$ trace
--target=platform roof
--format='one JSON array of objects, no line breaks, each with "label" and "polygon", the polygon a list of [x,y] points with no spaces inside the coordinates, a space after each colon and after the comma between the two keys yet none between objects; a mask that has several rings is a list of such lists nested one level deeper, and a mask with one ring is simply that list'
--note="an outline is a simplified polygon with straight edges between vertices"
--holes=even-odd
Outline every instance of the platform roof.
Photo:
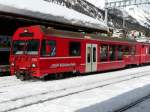
[{"label": "platform roof", "polygon": [[5,0],[1,0],[0,3],[0,15],[2,15],[14,17],[21,19],[29,19],[33,21],[37,21],[40,23],[46,22],[47,23],[51,25],[52,24],[54,24],[58,26],[60,25],[61,26],[70,27],[75,29],[77,28],[82,30],[95,31],[107,32],[108,30],[108,28],[104,21],[97,20],[93,18],[80,13],[75,11],[71,9],[66,8],[65,6],[61,6],[47,2],[43,0]]}]

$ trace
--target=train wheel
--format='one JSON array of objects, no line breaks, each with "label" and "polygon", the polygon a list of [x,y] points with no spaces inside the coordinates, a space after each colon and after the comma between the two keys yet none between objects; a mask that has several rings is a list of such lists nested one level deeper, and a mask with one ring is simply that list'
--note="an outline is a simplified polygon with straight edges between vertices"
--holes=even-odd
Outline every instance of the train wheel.
[{"label": "train wheel", "polygon": [[24,75],[20,75],[19,78],[21,81],[25,81],[26,79]]},{"label": "train wheel", "polygon": [[13,74],[15,75],[18,80],[19,78],[18,72],[17,74]]},{"label": "train wheel", "polygon": [[63,78],[63,74],[55,74],[55,79],[62,79]]},{"label": "train wheel", "polygon": [[73,74],[75,74],[75,76],[80,76],[81,75],[79,71],[77,71]]},{"label": "train wheel", "polygon": [[21,74],[20,73],[19,78],[21,81],[29,80],[30,78],[31,77],[27,74]]}]

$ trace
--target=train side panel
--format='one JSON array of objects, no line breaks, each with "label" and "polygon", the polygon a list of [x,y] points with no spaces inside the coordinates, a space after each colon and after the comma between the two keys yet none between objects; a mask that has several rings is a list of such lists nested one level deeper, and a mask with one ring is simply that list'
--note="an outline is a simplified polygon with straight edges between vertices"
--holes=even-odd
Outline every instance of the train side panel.
[{"label": "train side panel", "polygon": [[141,49],[140,53],[141,57],[140,63],[142,64],[149,63],[150,61],[150,48],[148,44],[143,44],[145,43],[141,44]]},{"label": "train side panel", "polygon": [[[50,36],[51,37],[46,37],[46,40],[53,41],[57,42],[56,43],[56,55],[54,56],[40,56],[39,63],[39,67],[41,72],[38,77],[42,77],[49,74],[53,74],[69,72],[77,72],[84,73],[85,69],[84,60],[83,62],[84,53],[83,55],[84,46],[85,45],[81,44],[81,40],[79,39],[70,39],[58,37],[54,37]],[[78,52],[78,49],[74,48],[75,46],[80,47]],[[71,46],[73,47],[70,47]]]}]

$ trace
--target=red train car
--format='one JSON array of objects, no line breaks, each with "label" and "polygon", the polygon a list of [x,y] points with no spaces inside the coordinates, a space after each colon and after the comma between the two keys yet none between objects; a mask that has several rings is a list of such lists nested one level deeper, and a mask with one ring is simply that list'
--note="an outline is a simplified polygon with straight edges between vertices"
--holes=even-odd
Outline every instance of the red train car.
[{"label": "red train car", "polygon": [[79,73],[87,73],[101,71],[116,69],[123,68],[129,65],[137,65],[150,62],[150,45],[145,43],[139,43],[133,40],[121,39],[117,38],[107,37],[98,36],[94,34],[85,34],[77,32],[58,30],[51,28],[46,28],[42,26],[35,26],[20,28],[14,33],[10,56],[10,70],[12,75],[16,74],[15,75],[22,80],[28,79],[32,77],[42,78],[48,75],[56,74],[57,75],[68,72]]}]

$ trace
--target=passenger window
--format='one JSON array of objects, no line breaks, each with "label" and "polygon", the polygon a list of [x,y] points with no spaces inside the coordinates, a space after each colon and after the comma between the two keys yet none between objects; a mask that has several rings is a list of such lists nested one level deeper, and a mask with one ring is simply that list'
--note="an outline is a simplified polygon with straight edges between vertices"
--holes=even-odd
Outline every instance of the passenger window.
[{"label": "passenger window", "polygon": [[134,46],[132,47],[131,48],[130,53],[131,55],[135,55],[136,51],[135,46]]},{"label": "passenger window", "polygon": [[112,45],[114,46],[111,45],[109,49],[110,61],[112,61],[116,60],[116,46]]},{"label": "passenger window", "polygon": [[118,58],[116,59],[121,60],[123,59],[123,46],[118,46],[117,52],[118,51],[117,55],[119,56],[117,56]]},{"label": "passenger window", "polygon": [[130,53],[129,47],[127,46],[125,46],[124,49],[124,55],[129,55]]},{"label": "passenger window", "polygon": [[56,41],[52,40],[43,40],[42,43],[41,52],[41,56],[52,56],[50,57],[56,56]]},{"label": "passenger window", "polygon": [[101,45],[100,48],[100,61],[105,62],[103,61],[108,61],[108,45]]},{"label": "passenger window", "polygon": [[70,42],[69,45],[69,55],[72,56],[80,56],[81,47],[81,43],[79,42]]}]

